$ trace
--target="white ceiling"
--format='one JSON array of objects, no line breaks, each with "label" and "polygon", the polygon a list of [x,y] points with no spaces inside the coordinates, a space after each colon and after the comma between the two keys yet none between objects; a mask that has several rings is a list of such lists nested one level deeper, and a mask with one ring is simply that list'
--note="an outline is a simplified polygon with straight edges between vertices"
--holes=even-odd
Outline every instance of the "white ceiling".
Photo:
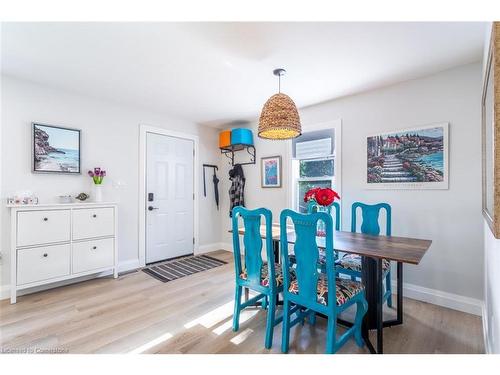
[{"label": "white ceiling", "polygon": [[197,122],[212,125],[259,116],[263,104],[277,89],[277,82],[271,71],[277,67],[283,67],[288,71],[282,82],[282,91],[291,96],[299,107],[431,74],[451,67],[481,60],[485,23],[458,23],[6,23],[2,24],[2,72],[36,82],[99,98],[167,113]]}]

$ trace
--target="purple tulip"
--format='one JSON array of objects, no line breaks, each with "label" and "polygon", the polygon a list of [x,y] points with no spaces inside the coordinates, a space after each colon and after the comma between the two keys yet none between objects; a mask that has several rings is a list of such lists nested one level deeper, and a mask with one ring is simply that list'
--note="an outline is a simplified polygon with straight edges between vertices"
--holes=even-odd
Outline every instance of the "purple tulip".
[{"label": "purple tulip", "polygon": [[102,184],[102,182],[105,175],[106,177],[106,171],[101,169],[100,167],[96,167],[95,169],[94,167],[94,171],[88,171],[88,175],[93,178],[94,184],[98,185]]}]

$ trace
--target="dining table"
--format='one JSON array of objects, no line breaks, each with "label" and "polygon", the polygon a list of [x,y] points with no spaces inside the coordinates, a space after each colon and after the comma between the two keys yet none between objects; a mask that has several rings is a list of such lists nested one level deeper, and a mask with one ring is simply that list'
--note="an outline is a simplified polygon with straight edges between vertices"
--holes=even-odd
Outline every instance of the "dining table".
[{"label": "dining table", "polygon": [[[370,353],[383,354],[383,328],[403,324],[403,264],[418,265],[431,245],[432,241],[428,239],[422,239],[399,236],[370,235],[361,233],[344,231],[333,231],[333,246],[336,251],[344,253],[360,254],[362,261],[362,279],[365,289],[365,294],[368,305],[368,309],[365,315],[362,326],[363,338]],[[396,262],[397,293],[396,318],[384,321],[383,316],[383,280],[384,276],[382,266],[382,259]],[[276,263],[280,263],[280,224],[272,223],[272,237],[273,251]],[[287,226],[287,241],[289,245],[294,245],[296,237],[293,226]],[[316,241],[318,249],[325,249],[325,236],[317,236]],[[375,348],[370,340],[369,330],[377,330],[377,343]],[[338,324],[350,327],[352,322],[338,318]],[[266,239],[266,228],[264,224],[260,228],[261,238]],[[245,229],[242,227],[237,229],[240,235],[245,235]]]}]

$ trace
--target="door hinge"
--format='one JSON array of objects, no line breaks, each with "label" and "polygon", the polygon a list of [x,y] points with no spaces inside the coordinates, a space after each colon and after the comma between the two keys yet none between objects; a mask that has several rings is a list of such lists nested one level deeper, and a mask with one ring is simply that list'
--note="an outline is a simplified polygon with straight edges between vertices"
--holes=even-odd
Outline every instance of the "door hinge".
[{"label": "door hinge", "polygon": [[193,246],[195,243],[195,238],[193,236]]},{"label": "door hinge", "polygon": [[195,200],[195,194],[193,192],[193,200]]}]

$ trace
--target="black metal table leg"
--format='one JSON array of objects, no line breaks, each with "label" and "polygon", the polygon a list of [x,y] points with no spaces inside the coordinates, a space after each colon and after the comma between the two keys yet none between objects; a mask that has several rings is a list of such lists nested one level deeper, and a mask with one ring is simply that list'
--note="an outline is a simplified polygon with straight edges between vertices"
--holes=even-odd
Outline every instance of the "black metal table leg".
[{"label": "black metal table leg", "polygon": [[368,325],[366,319],[364,319],[362,323],[362,329],[361,327],[362,333],[362,337],[368,349],[371,354],[375,354],[377,353],[370,340],[369,336],[369,332]]},{"label": "black metal table leg", "polygon": [[353,322],[348,321],[340,318],[337,318],[337,323],[345,327],[349,328],[353,326],[354,325]]},{"label": "black metal table leg", "polygon": [[274,240],[272,241],[273,245],[273,250],[275,261],[275,263],[281,263],[279,247],[280,247],[280,241],[278,240]]},{"label": "black metal table leg", "polygon": [[[362,256],[362,279],[365,286],[365,294],[368,305],[368,310],[364,318],[362,327],[363,337],[367,346],[371,353],[383,353],[383,317],[382,312],[383,302],[382,273],[382,262],[380,259],[376,259]],[[369,330],[373,329],[377,329],[377,349],[374,348],[369,339]]]},{"label": "black metal table leg", "polygon": [[389,327],[397,325],[403,324],[403,263],[399,262],[397,264],[397,315],[396,319],[388,320],[389,321],[384,321],[383,326],[385,327]]},{"label": "black metal table leg", "polygon": [[368,329],[364,329],[363,332],[363,338],[368,349],[371,355],[372,354],[377,354],[377,352],[375,348],[373,346],[369,338],[369,331]]},{"label": "black metal table leg", "polygon": [[377,278],[376,284],[378,288],[377,293],[377,337],[377,354],[383,354],[383,297],[384,293],[382,285],[383,284],[382,277],[383,279],[382,263],[382,259],[376,259],[376,280]]},{"label": "black metal table leg", "polygon": [[399,262],[397,264],[397,324],[403,324],[403,263]]}]

